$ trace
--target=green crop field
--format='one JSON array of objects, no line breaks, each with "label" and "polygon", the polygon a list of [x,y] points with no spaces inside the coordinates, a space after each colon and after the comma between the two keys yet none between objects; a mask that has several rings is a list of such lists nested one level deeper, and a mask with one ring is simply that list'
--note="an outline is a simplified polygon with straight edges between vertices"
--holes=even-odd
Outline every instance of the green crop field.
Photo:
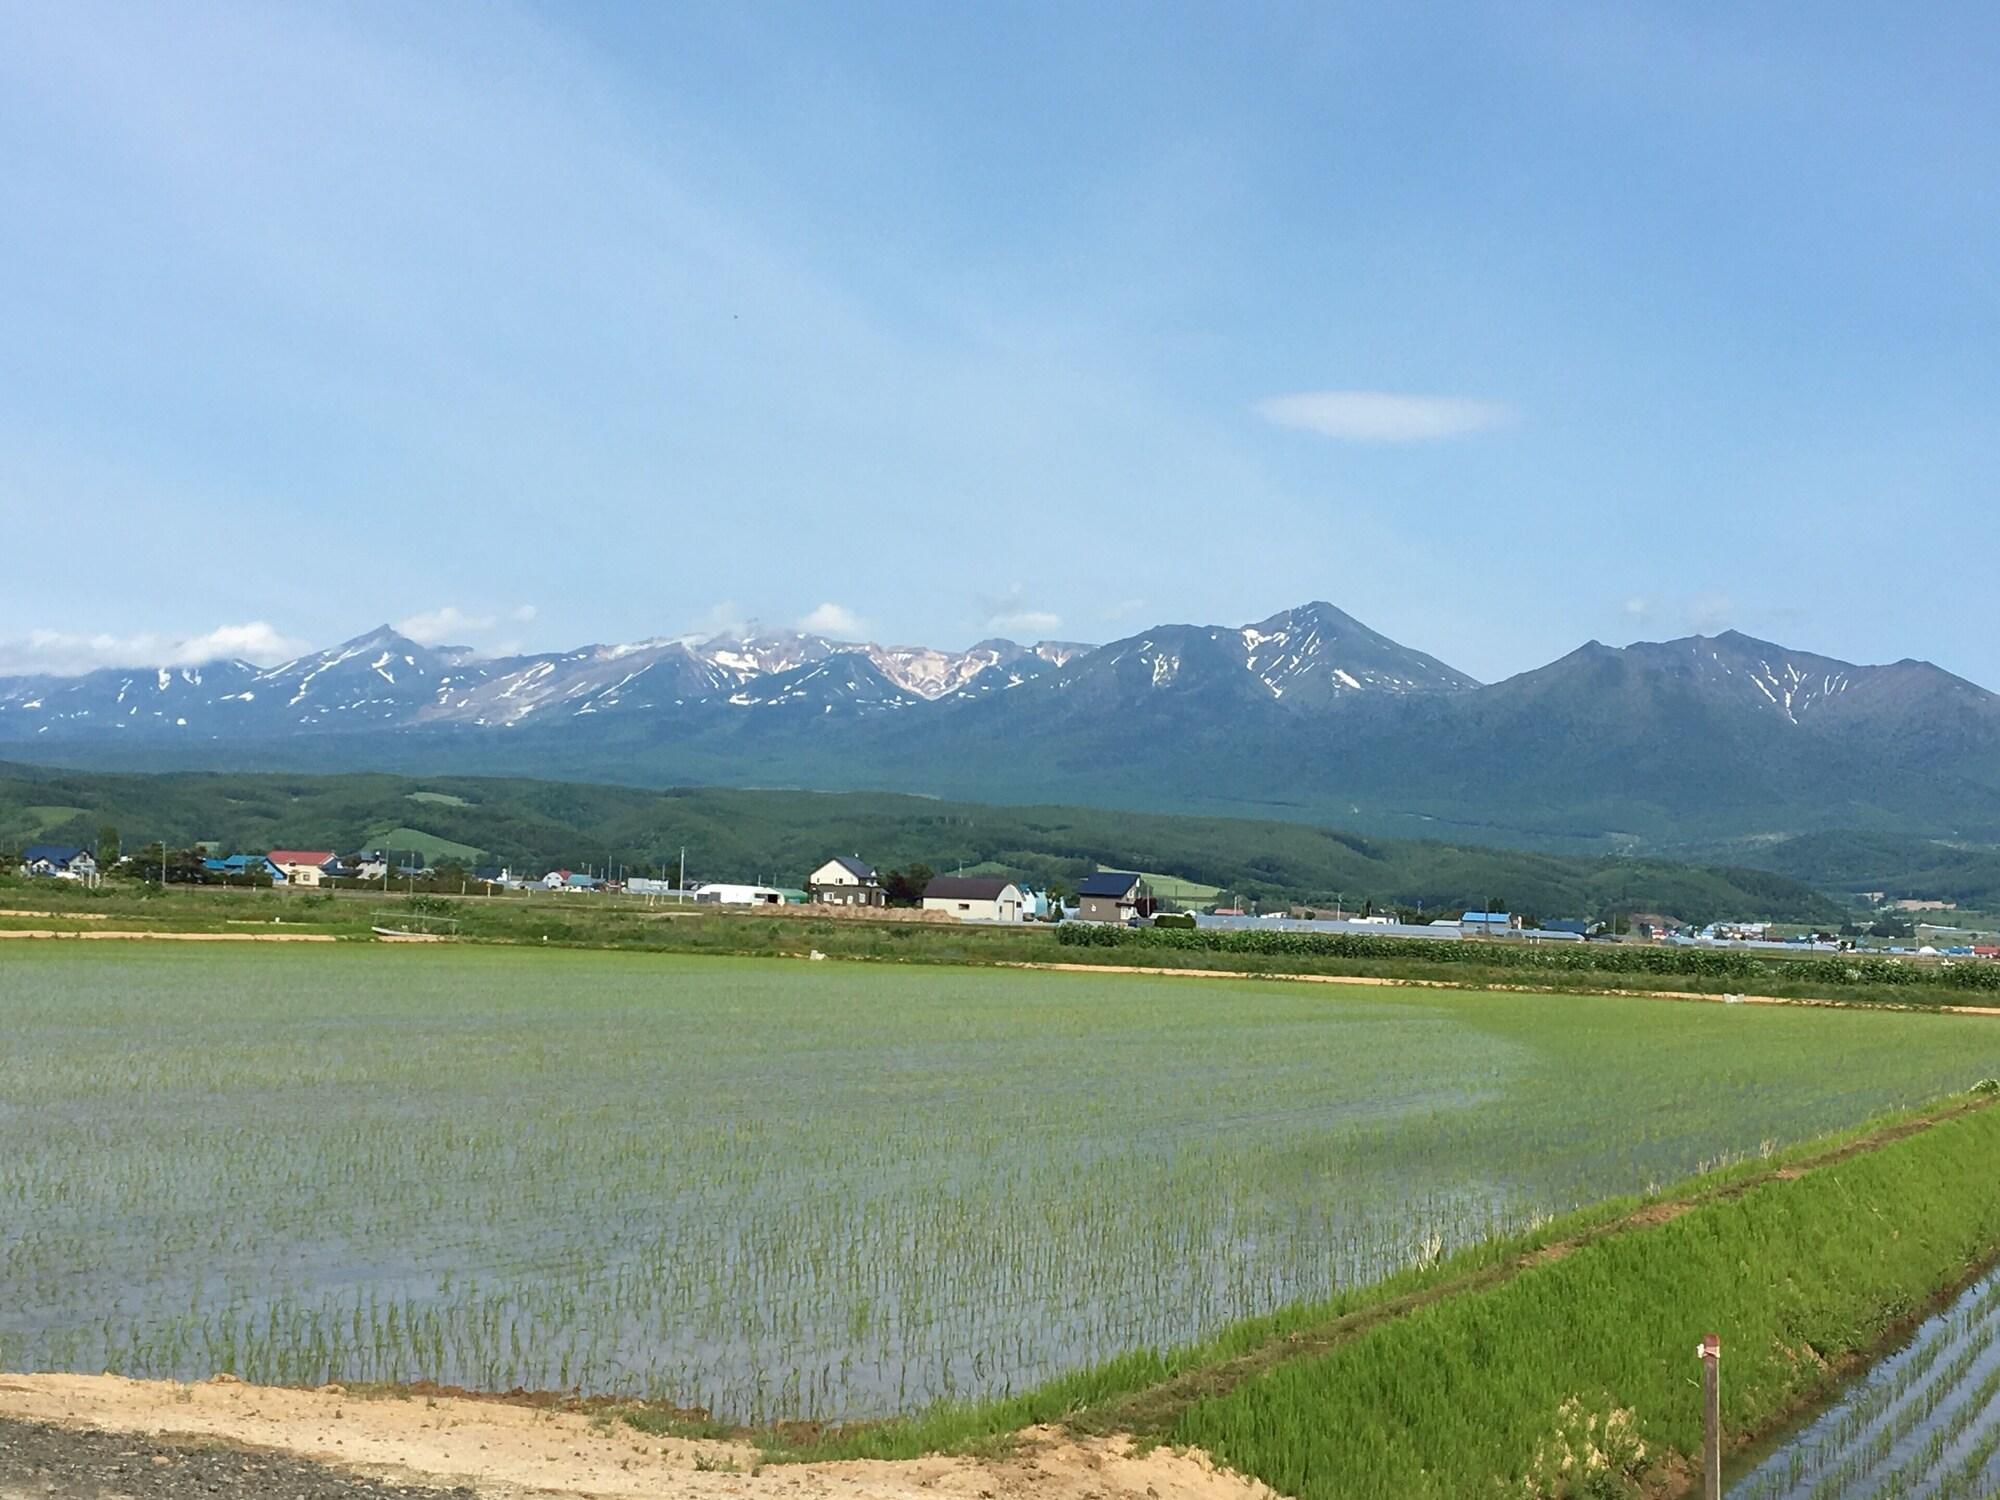
[{"label": "green crop field", "polygon": [[481,859],[481,851],[469,845],[407,826],[396,826],[372,831],[369,842],[396,855],[416,852],[427,864],[454,860],[471,865]]},{"label": "green crop field", "polygon": [[1154,894],[1162,898],[1181,903],[1194,904],[1212,901],[1221,893],[1221,887],[1169,874],[1146,872],[1145,878]]},{"label": "green crop field", "polygon": [[411,1379],[653,1395],[739,1419],[867,1417],[1019,1390],[1137,1349],[1182,1345],[1248,1316],[1334,1293],[1578,1204],[1632,1191],[2000,1074],[2000,1026],[1967,1016],[1667,1004],[1611,998],[1357,989],[925,967],[458,948],[195,949],[170,945],[9,944],[0,960],[0,1366],[302,1382]]}]

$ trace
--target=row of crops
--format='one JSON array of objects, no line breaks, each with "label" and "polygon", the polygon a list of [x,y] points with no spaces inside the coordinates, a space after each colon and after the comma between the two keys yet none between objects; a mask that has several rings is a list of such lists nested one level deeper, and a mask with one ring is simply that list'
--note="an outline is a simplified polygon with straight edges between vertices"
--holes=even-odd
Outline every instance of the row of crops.
[{"label": "row of crops", "polygon": [[1875,1367],[1835,1406],[1772,1453],[1728,1491],[1732,1500],[1984,1500],[2000,1490],[2000,1279],[1990,1275],[1964,1293],[1950,1309],[1926,1322],[1903,1350]]},{"label": "row of crops", "polygon": [[1071,923],[1057,929],[1058,942],[1069,947],[1157,949],[1276,958],[1410,962],[1449,967],[1513,970],[1554,974],[1595,973],[1735,981],[1895,988],[1934,987],[1963,991],[2000,992],[2000,962],[1919,965],[1890,958],[1853,956],[1762,957],[1744,951],[1602,943],[1529,945],[1488,942],[1450,942],[1353,934],[1247,929],[1128,928],[1110,925]]},{"label": "row of crops", "polygon": [[1016,1391],[1141,1350],[1179,1347],[1247,1317],[1371,1283],[1397,1269],[1610,1194],[1639,1191],[2000,1073],[2000,1028],[1976,1018],[1489,995],[1169,981],[965,968],[794,963],[502,949],[13,944],[0,961],[0,1366],[300,1382],[424,1379],[658,1397],[741,1420],[870,1417]]}]

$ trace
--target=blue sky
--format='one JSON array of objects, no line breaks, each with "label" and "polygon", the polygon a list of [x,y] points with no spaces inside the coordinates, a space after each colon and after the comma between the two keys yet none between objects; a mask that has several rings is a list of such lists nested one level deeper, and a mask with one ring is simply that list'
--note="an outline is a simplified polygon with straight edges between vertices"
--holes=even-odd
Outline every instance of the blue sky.
[{"label": "blue sky", "polygon": [[0,14],[0,670],[150,660],[225,648],[265,659],[390,620],[498,650],[806,620],[883,640],[958,646],[992,633],[1103,641],[1160,620],[1240,623],[1317,596],[1489,680],[1532,667],[1592,637],[1618,642],[1730,627],[1861,661],[1920,655],[2000,687],[1990,559],[2000,450],[2000,12],[1986,6],[885,4],[104,6],[65,0]]}]

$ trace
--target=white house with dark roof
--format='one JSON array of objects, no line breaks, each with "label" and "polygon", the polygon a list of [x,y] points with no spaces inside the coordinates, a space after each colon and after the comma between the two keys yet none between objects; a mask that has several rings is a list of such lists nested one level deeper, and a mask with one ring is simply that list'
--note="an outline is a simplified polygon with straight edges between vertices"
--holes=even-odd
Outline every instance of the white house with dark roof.
[{"label": "white house with dark roof", "polygon": [[90,881],[97,875],[97,866],[91,851],[80,846],[37,844],[28,846],[23,852],[21,867],[28,875]]},{"label": "white house with dark roof", "polygon": [[887,906],[887,895],[874,868],[857,857],[835,856],[811,872],[805,884],[813,902],[834,905],[882,907]]}]

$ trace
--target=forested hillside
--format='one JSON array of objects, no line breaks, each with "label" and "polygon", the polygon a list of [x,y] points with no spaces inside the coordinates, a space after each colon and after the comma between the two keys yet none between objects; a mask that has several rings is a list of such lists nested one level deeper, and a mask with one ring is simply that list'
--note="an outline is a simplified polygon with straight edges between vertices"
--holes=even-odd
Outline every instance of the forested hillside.
[{"label": "forested hillside", "polygon": [[1641,860],[1556,856],[1418,841],[1373,840],[1305,824],[1054,807],[997,807],[888,794],[682,789],[659,792],[629,787],[499,778],[174,773],[158,775],[105,774],[0,765],[0,849],[38,840],[96,843],[101,826],[115,826],[126,849],[160,838],[176,846],[211,840],[236,849],[416,847],[538,870],[555,865],[671,870],[686,847],[689,878],[777,879],[792,885],[830,852],[858,853],[883,869],[921,864],[943,871],[987,865],[1043,880],[1071,880],[1098,864],[1169,874],[1260,900],[1286,899],[1356,908],[1369,901],[1449,910],[1493,904],[1548,916],[1660,910],[1689,919],[1749,915],[1812,922],[1838,920],[1836,906],[1785,874]]}]

